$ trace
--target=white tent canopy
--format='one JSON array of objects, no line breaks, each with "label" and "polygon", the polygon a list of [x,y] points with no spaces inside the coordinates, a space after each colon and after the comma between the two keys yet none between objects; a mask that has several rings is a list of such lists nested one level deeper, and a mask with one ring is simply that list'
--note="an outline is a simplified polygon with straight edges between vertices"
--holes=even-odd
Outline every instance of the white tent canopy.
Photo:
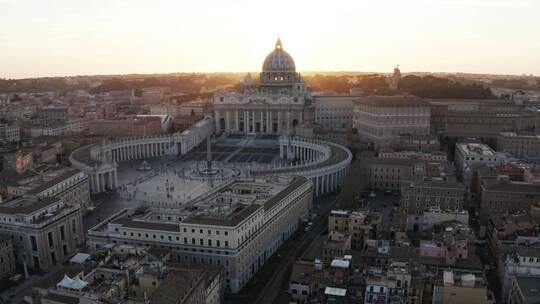
[{"label": "white tent canopy", "polygon": [[70,278],[66,275],[65,274],[63,278],[57,285],[57,287],[70,288],[71,285],[73,284],[74,280]]},{"label": "white tent canopy", "polygon": [[69,278],[67,275],[64,275],[64,278],[57,284],[57,288],[64,288],[69,289],[80,290],[87,286],[89,284],[78,277],[74,279]]}]

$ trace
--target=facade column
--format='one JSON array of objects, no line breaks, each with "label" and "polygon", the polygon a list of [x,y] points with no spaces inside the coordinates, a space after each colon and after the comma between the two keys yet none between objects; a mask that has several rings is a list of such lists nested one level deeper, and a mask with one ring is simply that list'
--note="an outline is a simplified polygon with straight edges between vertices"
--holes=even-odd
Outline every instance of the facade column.
[{"label": "facade column", "polygon": [[226,131],[230,131],[230,112],[228,109],[226,112],[225,125]]},{"label": "facade column", "polygon": [[89,179],[90,191],[91,193],[95,193],[95,189],[94,180],[93,174],[89,174],[91,175],[88,175]]},{"label": "facade column", "polygon": [[327,194],[330,190],[330,175],[327,175],[325,176],[326,180],[326,192]]},{"label": "facade column", "polygon": [[215,111],[215,129],[218,134],[220,131],[220,118],[219,111]]},{"label": "facade column", "polygon": [[256,131],[256,117],[255,113],[257,112],[253,111],[252,112],[252,133],[255,133]]},{"label": "facade column", "polygon": [[103,192],[103,185],[102,178],[102,174],[98,173],[98,188],[100,193]]},{"label": "facade column", "polygon": [[269,115],[270,111],[266,111],[266,133],[270,133],[270,121],[269,117],[270,117]]},{"label": "facade column", "polygon": [[267,133],[265,132],[264,115],[264,111],[260,111],[260,132],[263,133]]},{"label": "facade column", "polygon": [[273,111],[269,111],[269,124],[270,128],[269,129],[269,133],[273,133],[274,132],[273,129]]},{"label": "facade column", "polygon": [[290,113],[291,114],[289,110],[287,113],[287,121],[286,126],[287,124],[287,130],[289,130],[291,126],[291,117]]},{"label": "facade column", "polygon": [[99,193],[99,187],[97,177],[97,173],[93,173],[95,174],[92,174],[91,178],[94,186],[94,193]]},{"label": "facade column", "polygon": [[249,113],[248,111],[244,111],[244,131],[247,133],[249,133]]},{"label": "facade column", "polygon": [[315,195],[318,196],[319,194],[319,178],[321,177],[316,177],[315,180]]},{"label": "facade column", "polygon": [[280,111],[278,111],[278,115],[277,124],[278,122],[277,132],[280,133],[282,129],[282,112]]},{"label": "facade column", "polygon": [[235,120],[236,130],[238,133],[239,129],[239,114],[237,109],[235,112]]}]

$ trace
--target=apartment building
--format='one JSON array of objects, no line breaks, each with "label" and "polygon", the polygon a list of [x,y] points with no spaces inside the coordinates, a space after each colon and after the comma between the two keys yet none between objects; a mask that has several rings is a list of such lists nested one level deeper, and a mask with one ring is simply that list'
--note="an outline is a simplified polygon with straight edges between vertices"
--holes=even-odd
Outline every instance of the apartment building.
[{"label": "apartment building", "polygon": [[382,215],[379,213],[371,212],[367,210],[352,211],[340,210],[332,210],[328,218],[328,232],[336,232],[351,234],[351,248],[359,250],[363,247],[365,239],[376,239],[382,228]]},{"label": "apartment building", "polygon": [[419,230],[421,224],[415,220],[416,217],[423,216],[425,211],[428,211],[434,208],[439,210],[456,211],[462,211],[467,208],[464,204],[465,196],[465,186],[450,176],[448,179],[439,178],[435,179],[426,178],[409,182],[404,182],[401,188],[402,197],[402,201],[400,206],[403,213],[408,215],[407,223],[413,223],[413,230]]},{"label": "apartment building", "polygon": [[101,135],[113,137],[122,137],[145,136],[156,135],[162,133],[162,125],[160,117],[130,117],[123,119],[103,119],[91,121],[89,125],[90,132],[97,135]]},{"label": "apartment building", "polygon": [[79,204],[68,205],[58,198],[47,198],[25,197],[6,202],[0,205],[0,233],[10,236],[13,240],[13,246],[16,253],[16,259],[19,264],[25,262],[31,268],[46,270],[67,260],[85,243],[81,208]]},{"label": "apartment building", "polygon": [[473,171],[478,168],[483,166],[504,164],[507,160],[506,156],[504,154],[495,152],[492,148],[485,144],[477,143],[457,143],[455,149],[455,162],[456,168],[460,174],[467,178],[471,177]]},{"label": "apartment building", "polygon": [[15,267],[15,255],[12,238],[8,235],[2,234],[0,236],[0,279],[5,279],[9,277],[14,274],[16,270]]},{"label": "apartment building", "polygon": [[534,179],[519,181],[512,180],[508,175],[498,175],[496,179],[482,179],[480,189],[481,187],[479,213],[480,211],[480,220],[485,226],[490,215],[494,214],[498,214],[522,212],[527,212],[532,206],[540,201],[540,175],[536,175]]},{"label": "apartment building", "polygon": [[512,155],[521,159],[533,158],[536,159],[540,158],[540,134],[530,134],[511,132],[501,132],[497,137],[497,151],[508,153]]},{"label": "apartment building", "polygon": [[13,175],[0,179],[0,186],[5,187],[5,191],[1,192],[9,199],[22,196],[43,198],[50,197],[55,197],[60,199],[68,205],[75,204],[80,204],[84,213],[92,204],[90,196],[88,176],[79,170],[68,167],[55,167],[42,165],[33,169],[33,171],[23,175]]},{"label": "apartment building", "polygon": [[8,143],[12,143],[19,142],[20,140],[20,129],[18,125],[14,124],[0,123],[0,141],[4,141]]}]

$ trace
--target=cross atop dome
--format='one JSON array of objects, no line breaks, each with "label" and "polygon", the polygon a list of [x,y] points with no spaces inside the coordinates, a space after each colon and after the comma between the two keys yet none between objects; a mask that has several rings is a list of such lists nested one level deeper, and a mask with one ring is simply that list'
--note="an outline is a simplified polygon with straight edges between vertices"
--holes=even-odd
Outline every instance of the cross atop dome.
[{"label": "cross atop dome", "polygon": [[282,49],[282,44],[279,36],[278,34],[278,39],[277,39],[275,48],[278,49]]}]

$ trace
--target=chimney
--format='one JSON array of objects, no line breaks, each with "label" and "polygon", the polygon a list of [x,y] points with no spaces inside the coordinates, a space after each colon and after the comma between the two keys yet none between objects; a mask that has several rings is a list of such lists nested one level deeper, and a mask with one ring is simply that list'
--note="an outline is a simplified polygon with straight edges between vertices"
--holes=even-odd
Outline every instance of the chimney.
[{"label": "chimney", "polygon": [[499,184],[505,184],[510,182],[510,177],[507,175],[498,175],[496,180],[497,180],[498,185]]}]

